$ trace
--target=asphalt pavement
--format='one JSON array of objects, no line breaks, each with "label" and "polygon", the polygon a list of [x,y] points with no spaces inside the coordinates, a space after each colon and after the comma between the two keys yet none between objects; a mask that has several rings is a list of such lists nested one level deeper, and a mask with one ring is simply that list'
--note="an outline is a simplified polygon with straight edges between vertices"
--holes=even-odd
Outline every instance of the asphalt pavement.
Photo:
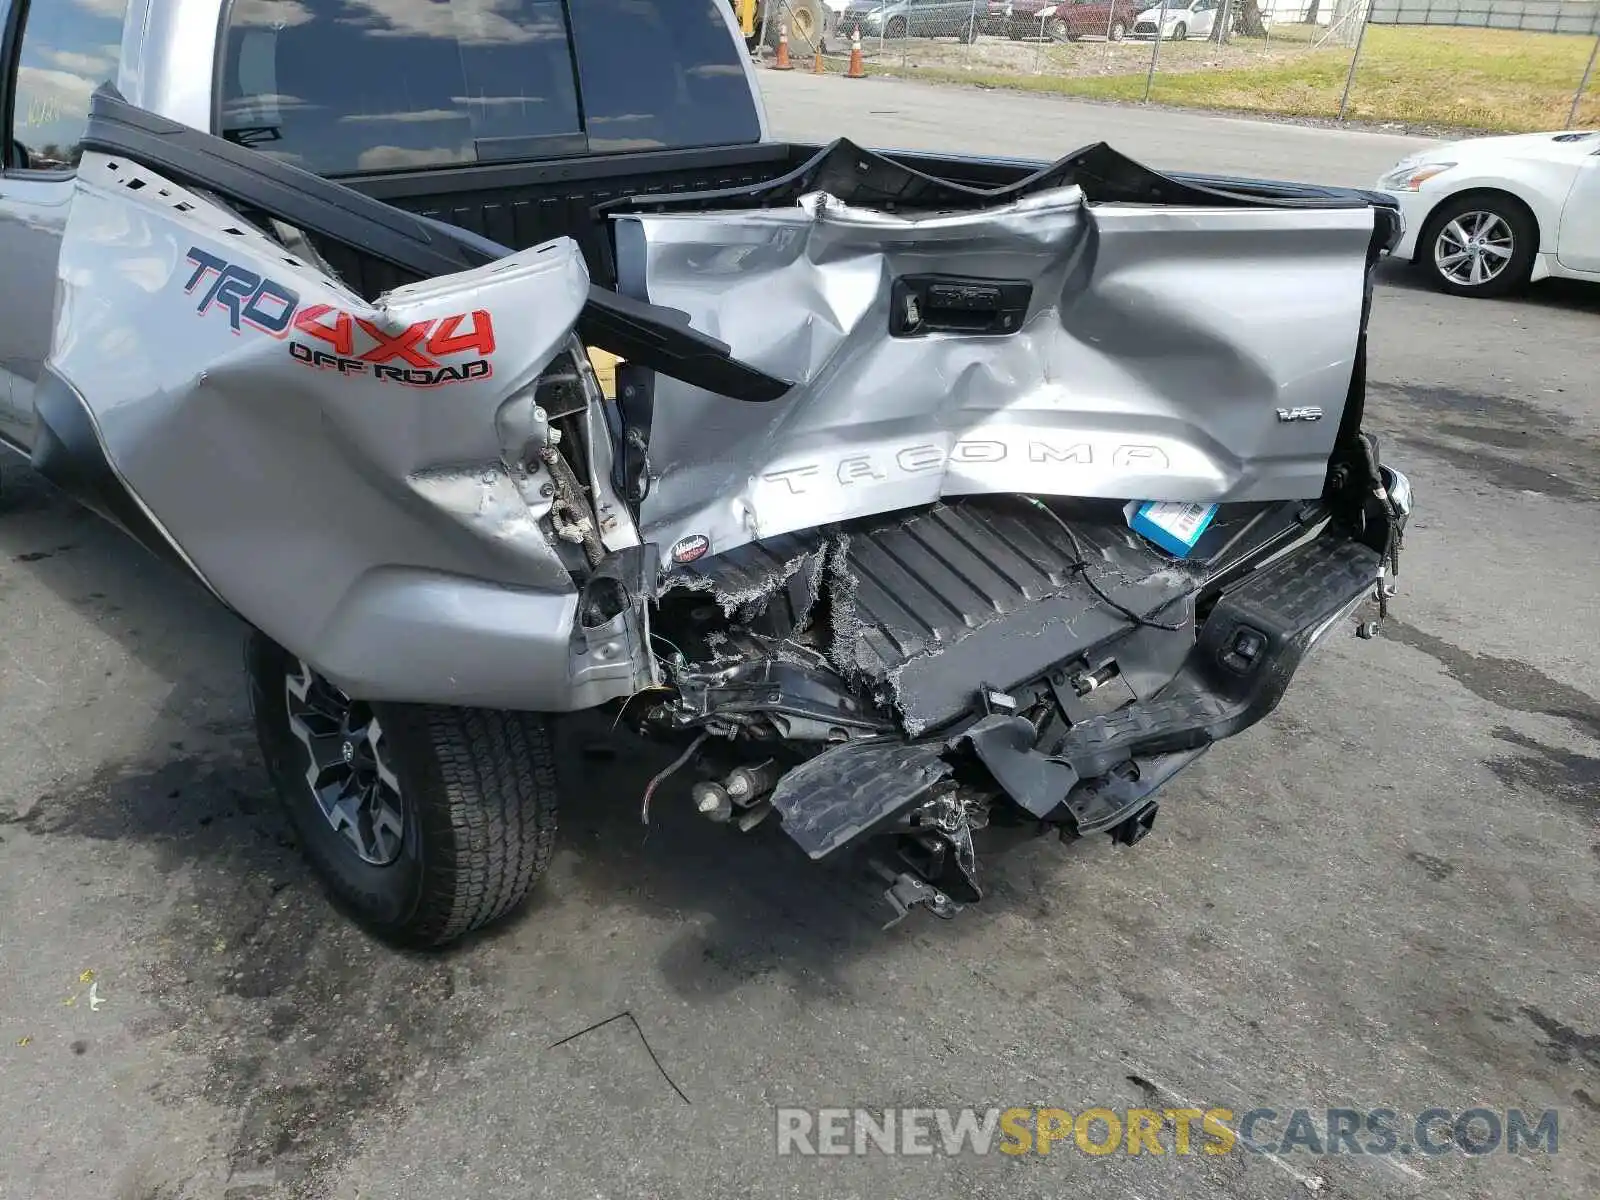
[{"label": "asphalt pavement", "polygon": [[1051,160],[1101,140],[1154,168],[1290,180],[1345,186],[1369,186],[1402,156],[1434,143],[1426,138],[1298,124],[1239,119],[1181,110],[1074,101],[1041,94],[946,86],[874,77],[858,80],[765,70],[760,75],[769,123],[776,136],[822,143],[844,135],[867,147],[959,152]]},{"label": "asphalt pavement", "polygon": [[[868,892],[806,864],[776,831],[739,843],[663,793],[648,837],[637,820],[642,757],[564,760],[574,791],[553,868],[525,909],[491,932],[439,956],[403,956],[377,946],[329,908],[298,858],[256,759],[244,700],[239,627],[194,586],[24,473],[7,473],[0,536],[0,1198],[195,1198],[848,1197],[1572,1197],[1600,1194],[1600,586],[1600,289],[1548,287],[1515,302],[1463,302],[1416,289],[1404,271],[1384,267],[1373,318],[1369,422],[1417,487],[1394,617],[1376,642],[1342,637],[1314,656],[1270,720],[1217,748],[1167,789],[1156,831],[1136,848],[1035,842],[990,865],[991,896],[948,924],[918,915],[886,933]],[[1085,1155],[1062,1143],[1050,1155],[778,1157],[773,1139],[777,1106],[1314,1109],[1561,1110],[1555,1153],[1246,1154]],[[1157,165],[1361,184],[1405,150],[1400,139],[883,83],[790,78],[769,96],[781,133],[1042,156],[1101,137]]]}]

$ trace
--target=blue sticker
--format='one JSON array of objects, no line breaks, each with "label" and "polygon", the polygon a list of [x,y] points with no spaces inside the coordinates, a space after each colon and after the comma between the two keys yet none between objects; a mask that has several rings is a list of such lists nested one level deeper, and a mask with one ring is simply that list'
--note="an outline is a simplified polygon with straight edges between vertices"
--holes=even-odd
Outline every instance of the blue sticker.
[{"label": "blue sticker", "polygon": [[1135,501],[1128,504],[1124,510],[1129,527],[1175,557],[1184,558],[1191,552],[1212,521],[1218,509],[1218,505],[1175,502]]}]

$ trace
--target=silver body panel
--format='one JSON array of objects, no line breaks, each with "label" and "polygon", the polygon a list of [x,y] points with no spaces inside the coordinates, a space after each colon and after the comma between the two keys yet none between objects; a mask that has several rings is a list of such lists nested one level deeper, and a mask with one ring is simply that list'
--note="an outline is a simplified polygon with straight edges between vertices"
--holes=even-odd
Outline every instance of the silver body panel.
[{"label": "silver body panel", "polygon": [[0,311],[0,442],[27,446],[31,427],[33,390],[49,350],[57,254],[69,212],[73,188],[71,178],[13,175],[0,178]]},{"label": "silver body panel", "polygon": [[[648,300],[687,312],[695,326],[731,344],[735,356],[799,384],[775,405],[742,405],[667,378],[657,381],[651,444],[653,486],[642,511],[643,536],[667,548],[686,536],[709,536],[712,553],[800,528],[983,492],[1197,502],[1296,499],[1320,495],[1354,365],[1374,216],[1370,208],[1268,209],[1085,206],[1078,188],[1064,188],[989,211],[907,219],[849,207],[817,194],[793,209],[626,217],[620,245],[644,246],[642,278]],[[1034,295],[1024,328],[1011,336],[889,336],[891,285],[898,276],[917,273],[1031,281]],[[1285,419],[1279,413],[1320,414],[1320,419]]]},{"label": "silver body panel", "polygon": [[[588,276],[573,242],[551,242],[477,270],[395,290],[370,305],[220,208],[148,171],[88,154],[81,168],[60,260],[58,315],[50,367],[82,397],[117,475],[211,588],[245,618],[357,696],[548,710],[590,707],[647,683],[649,659],[636,629],[577,631],[574,581],[538,524],[551,503],[516,465],[514,416],[542,368],[564,347],[587,292]],[[268,332],[205,296],[218,277],[195,252],[258,274],[293,295],[297,312],[321,304],[393,335],[421,323],[487,311],[495,322],[489,376],[425,387],[304,363],[292,349],[316,340]],[[607,548],[636,543],[625,511],[602,494],[618,515]]]}]

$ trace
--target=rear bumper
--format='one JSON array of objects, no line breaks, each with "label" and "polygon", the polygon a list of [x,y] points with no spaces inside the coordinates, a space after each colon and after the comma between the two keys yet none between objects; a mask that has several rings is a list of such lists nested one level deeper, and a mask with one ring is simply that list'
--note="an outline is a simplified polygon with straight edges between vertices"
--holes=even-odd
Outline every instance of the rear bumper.
[{"label": "rear bumper", "polygon": [[[1047,656],[1035,681],[1002,693],[969,681],[986,712],[930,738],[857,740],[826,751],[780,780],[771,800],[788,833],[812,858],[822,858],[875,833],[893,829],[897,818],[926,804],[955,778],[973,782],[972,766],[987,773],[993,794],[1006,797],[1029,817],[1077,838],[1104,832],[1121,841],[1136,841],[1154,822],[1155,792],[1213,745],[1254,725],[1273,711],[1307,657],[1386,584],[1387,528],[1356,537],[1345,527],[1326,522],[1239,577],[1190,597],[1191,609],[1204,611],[1200,623],[1168,631],[1151,626],[1129,629],[1120,638],[1087,650],[1071,643],[1075,622],[1057,629],[1054,654],[1032,636],[1033,652]],[[1083,681],[1101,675],[1130,684],[1135,701],[1092,714]],[[1384,467],[1396,538],[1411,510],[1410,483],[1398,472]],[[1149,677],[1162,661],[1168,664],[1155,683]],[[905,674],[899,674],[902,705],[907,699]]]},{"label": "rear bumper", "polygon": [[1013,801],[1040,819],[1061,823],[1079,836],[1113,831],[1150,804],[1152,794],[1202,750],[1257,723],[1274,710],[1306,657],[1365,602],[1382,582],[1380,553],[1336,533],[1324,533],[1224,591],[1201,628],[1193,648],[1174,680],[1155,697],[1076,724],[1049,751],[1021,741],[1014,716],[990,715],[963,736]]}]

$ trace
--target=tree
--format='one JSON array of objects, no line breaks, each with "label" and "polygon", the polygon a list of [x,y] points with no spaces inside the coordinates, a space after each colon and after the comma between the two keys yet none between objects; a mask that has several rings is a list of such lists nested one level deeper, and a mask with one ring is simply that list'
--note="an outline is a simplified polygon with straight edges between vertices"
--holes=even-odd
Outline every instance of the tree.
[{"label": "tree", "polygon": [[1219,43],[1225,42],[1235,32],[1243,36],[1265,38],[1267,34],[1265,23],[1259,6],[1259,0],[1222,0],[1223,6],[1210,38]]},{"label": "tree", "polygon": [[[1240,4],[1238,23],[1238,33],[1248,37],[1263,38],[1267,36],[1266,24],[1261,11],[1258,0],[1237,0]],[[1312,0],[1313,5],[1318,1]]]}]

